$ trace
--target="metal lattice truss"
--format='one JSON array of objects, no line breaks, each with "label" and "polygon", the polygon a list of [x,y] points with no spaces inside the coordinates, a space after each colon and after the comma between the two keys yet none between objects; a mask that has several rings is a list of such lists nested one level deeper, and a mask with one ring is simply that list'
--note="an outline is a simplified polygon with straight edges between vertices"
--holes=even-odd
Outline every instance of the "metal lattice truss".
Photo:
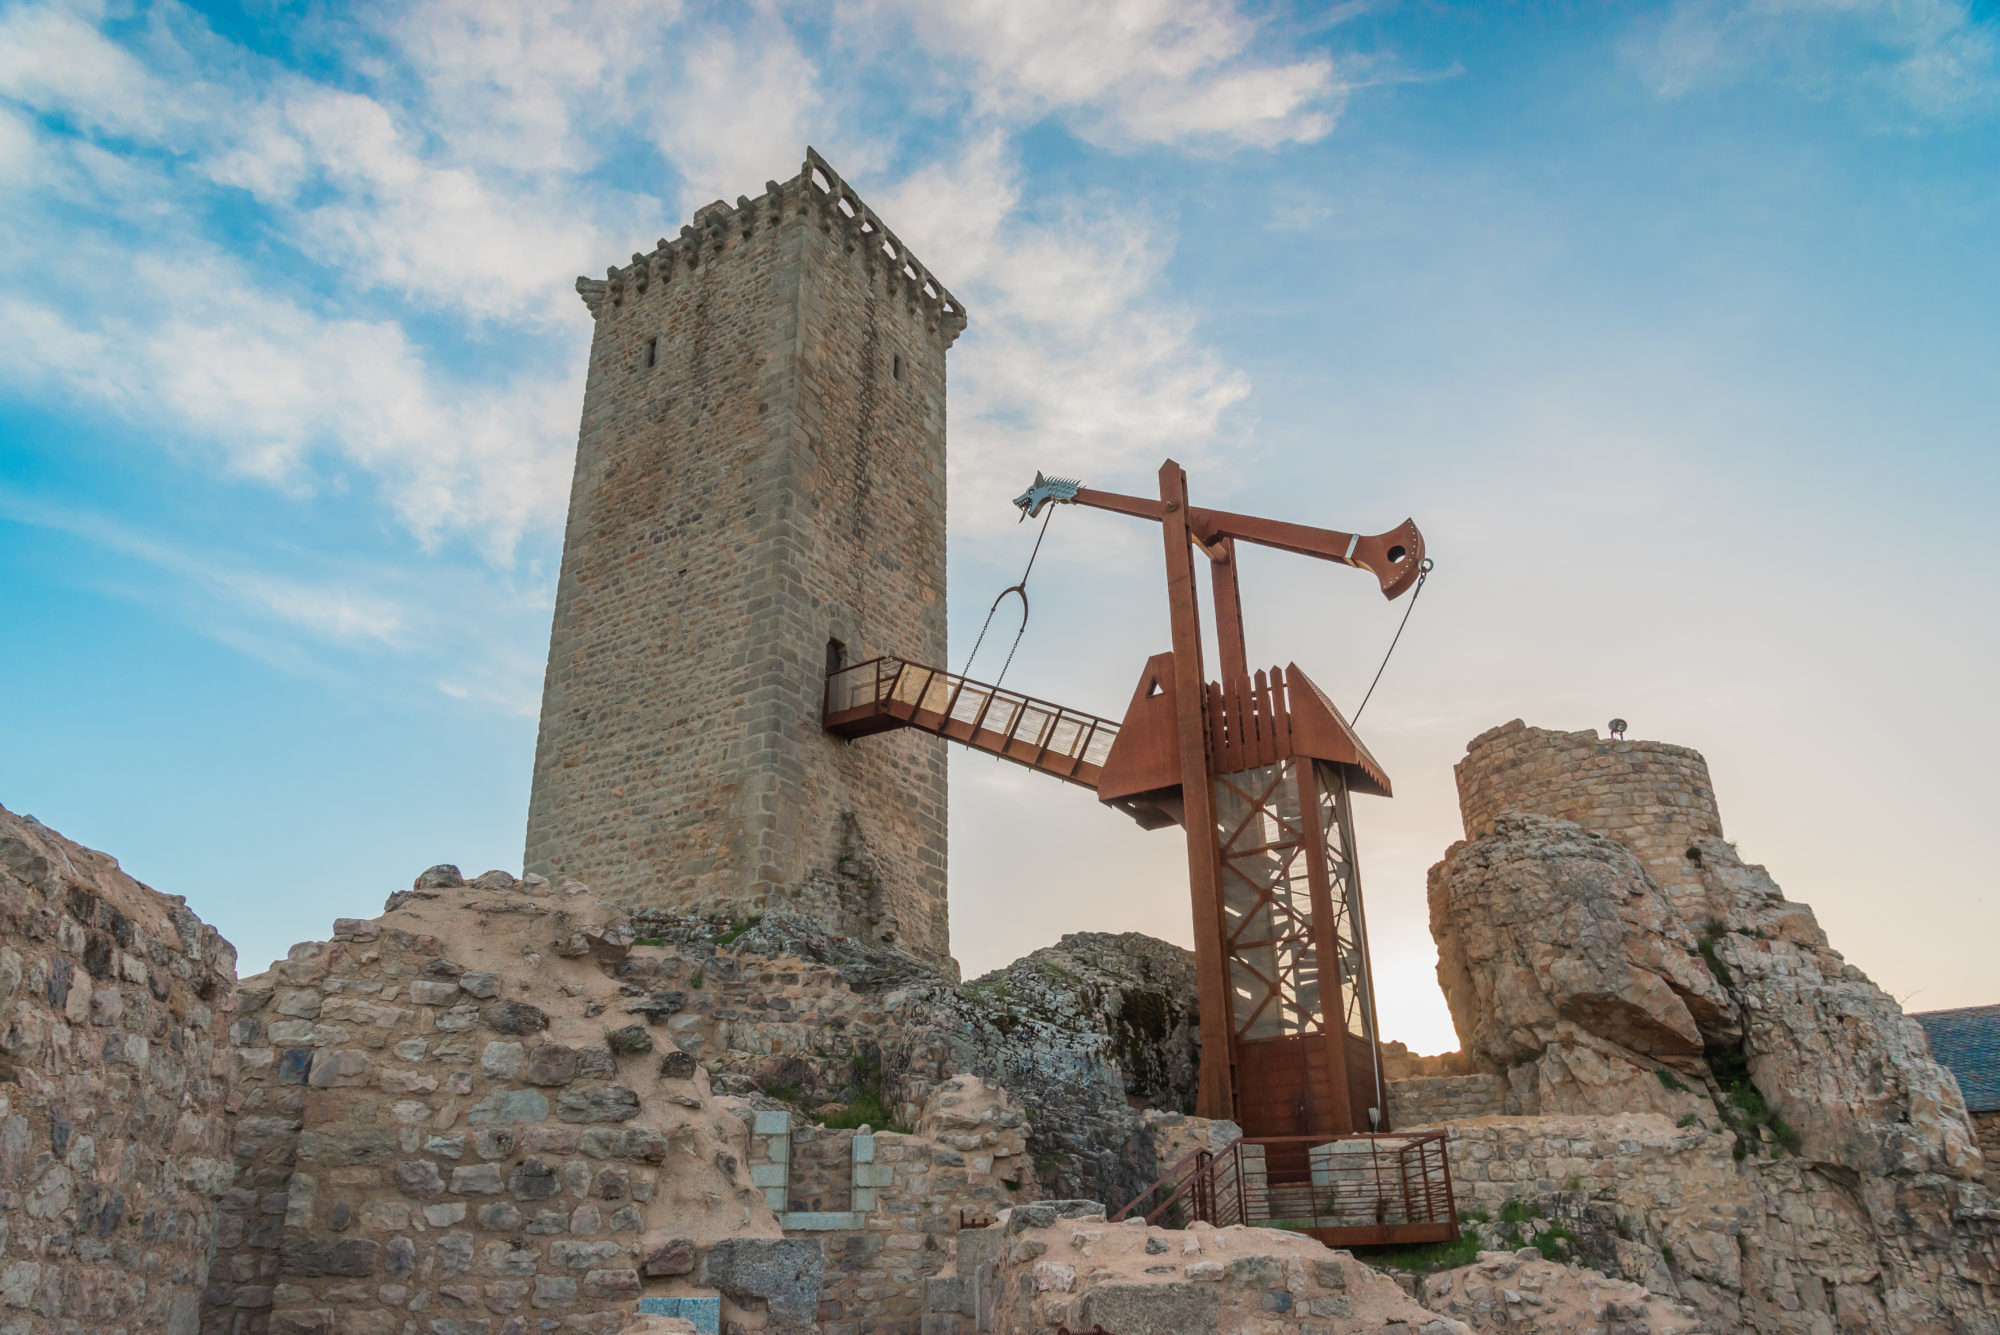
[{"label": "metal lattice truss", "polygon": [[[1288,758],[1281,762],[1216,776],[1214,786],[1224,923],[1234,1034],[1237,1041],[1326,1032],[1322,1002],[1323,979],[1329,971],[1337,988],[1342,1026],[1356,1036],[1371,1037],[1372,1011],[1346,784],[1336,766]],[[1322,968],[1322,951],[1334,954],[1332,970]]]},{"label": "metal lattice truss", "polygon": [[1375,1037],[1372,990],[1358,867],[1355,857],[1350,799],[1346,782],[1339,768],[1317,760],[1313,764],[1329,882],[1329,899],[1332,912],[1330,936],[1338,955],[1342,1018],[1347,1032],[1371,1040]]}]

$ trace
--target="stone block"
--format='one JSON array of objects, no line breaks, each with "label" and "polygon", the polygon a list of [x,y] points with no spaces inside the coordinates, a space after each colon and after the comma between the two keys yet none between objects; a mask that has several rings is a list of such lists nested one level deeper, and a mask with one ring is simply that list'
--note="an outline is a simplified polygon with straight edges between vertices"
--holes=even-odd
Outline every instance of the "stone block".
[{"label": "stone block", "polygon": [[557,1098],[557,1115],[561,1121],[576,1123],[612,1123],[626,1121],[637,1115],[640,1109],[640,1101],[636,1091],[616,1084],[564,1088]]},{"label": "stone block", "polygon": [[503,1000],[489,1003],[480,1014],[481,1019],[491,1028],[503,1034],[525,1035],[547,1029],[547,1015],[538,1008],[523,1002]]},{"label": "stone block", "polygon": [[700,1281],[740,1303],[759,1298],[767,1303],[771,1320],[810,1324],[817,1313],[824,1261],[820,1246],[815,1241],[799,1239],[729,1238],[714,1244],[703,1259]]},{"label": "stone block", "polygon": [[668,1276],[692,1273],[698,1260],[693,1240],[683,1237],[647,1241],[643,1248],[642,1269],[647,1276]]},{"label": "stone block", "polygon": [[548,1119],[549,1103],[547,1096],[535,1090],[503,1090],[494,1092],[473,1105],[467,1112],[467,1121],[471,1123],[509,1123],[538,1122]]},{"label": "stone block", "polygon": [[301,1238],[286,1245],[282,1252],[284,1273],[291,1277],[305,1278],[331,1276],[368,1277],[375,1273],[380,1244],[372,1240],[355,1238],[331,1240]]},{"label": "stone block", "polygon": [[1189,1283],[1138,1284],[1112,1282],[1089,1289],[1072,1303],[1071,1320],[1075,1327],[1097,1326],[1126,1335],[1219,1335],[1219,1296],[1215,1288]]}]

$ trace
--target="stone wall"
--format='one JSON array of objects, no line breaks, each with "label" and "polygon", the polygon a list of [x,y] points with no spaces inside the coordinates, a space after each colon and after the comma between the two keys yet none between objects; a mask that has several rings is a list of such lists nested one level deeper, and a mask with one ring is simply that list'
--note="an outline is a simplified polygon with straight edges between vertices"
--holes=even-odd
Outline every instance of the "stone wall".
[{"label": "stone wall", "polygon": [[[945,1081],[924,1109],[915,1134],[865,1130],[830,1130],[778,1109],[753,1113],[749,1171],[770,1202],[794,1207],[778,1217],[788,1237],[811,1241],[823,1256],[818,1316],[823,1335],[917,1335],[923,1316],[923,1282],[950,1263],[960,1229],[984,1227],[1009,1207],[1034,1195],[1034,1171],[1026,1156],[1026,1119],[1005,1094],[970,1076]],[[841,1169],[847,1178],[841,1209],[819,1208],[837,1198],[831,1181]],[[845,1158],[837,1171],[831,1146],[838,1146]]]},{"label": "stone wall", "polygon": [[1600,739],[1595,731],[1563,732],[1530,727],[1517,719],[1474,737],[1455,770],[1465,831],[1469,840],[1488,830],[1498,816],[1508,813],[1534,814],[1575,822],[1629,848],[1670,896],[1699,886],[1699,872],[1688,867],[1686,852],[1699,837],[1722,838],[1722,827],[1706,761],[1693,749],[1657,741]]},{"label": "stone wall", "polygon": [[595,322],[536,757],[526,849],[528,871],[582,879],[612,902],[741,915],[781,909],[812,915],[837,934],[895,942],[950,970],[945,888],[947,811],[945,742],[910,730],[848,743],[820,730],[829,641],[841,641],[850,663],[889,654],[941,665],[945,657],[945,356],[965,313],[823,161],[812,155],[799,175],[755,198],[707,206],[681,234],[600,281],[578,280]]},{"label": "stone wall", "polygon": [[1459,1076],[1412,1077],[1386,1080],[1389,1125],[1399,1131],[1433,1126],[1441,1122],[1499,1114],[1503,1109],[1503,1082],[1490,1072]]},{"label": "stone wall", "polygon": [[1984,1159],[1984,1180],[1988,1191],[2000,1198],[2000,1110],[1971,1114],[1976,1137]]},{"label": "stone wall", "polygon": [[817,1299],[817,1249],[810,1278],[772,1279],[785,1267],[776,1220],[744,1170],[749,1138],[742,1120],[711,1098],[705,1073],[655,1029],[659,1000],[610,976],[632,942],[629,926],[589,898],[491,872],[466,886],[451,868],[434,869],[376,920],[340,920],[330,941],[302,943],[266,974],[242,981],[235,1031],[241,1075],[233,1100],[238,1182],[221,1225],[203,1327],[213,1335],[523,1335],[538,1331],[593,1335],[621,1330],[641,1296],[711,1298],[739,1326],[809,1324]]},{"label": "stone wall", "polygon": [[78,1335],[102,1330],[195,1335],[219,1199],[231,1184],[228,1126],[223,1116],[230,1056],[227,1040],[235,950],[174,896],[160,894],[124,874],[114,859],[71,842],[32,819],[0,809],[0,1157],[0,1335]]}]

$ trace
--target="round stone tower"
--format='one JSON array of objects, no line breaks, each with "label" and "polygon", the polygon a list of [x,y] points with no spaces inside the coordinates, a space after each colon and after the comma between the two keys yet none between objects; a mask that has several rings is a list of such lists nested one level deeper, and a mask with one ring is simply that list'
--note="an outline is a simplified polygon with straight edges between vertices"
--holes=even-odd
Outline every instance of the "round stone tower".
[{"label": "round stone tower", "polygon": [[1601,739],[1596,731],[1564,732],[1531,727],[1517,719],[1475,736],[1455,770],[1466,837],[1475,838],[1490,829],[1495,818],[1512,812],[1569,820],[1626,845],[1670,896],[1703,893],[1699,865],[1687,855],[1696,837],[1723,837],[1720,818],[1706,761],[1697,750],[1658,741]]}]

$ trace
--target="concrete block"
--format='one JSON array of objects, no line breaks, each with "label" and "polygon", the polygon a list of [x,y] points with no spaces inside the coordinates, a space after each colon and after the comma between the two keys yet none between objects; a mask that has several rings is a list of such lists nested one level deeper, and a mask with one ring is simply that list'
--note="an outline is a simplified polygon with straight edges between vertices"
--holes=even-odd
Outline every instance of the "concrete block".
[{"label": "concrete block", "polygon": [[788,1231],[829,1231],[858,1229],[866,1226],[865,1216],[849,1211],[830,1212],[781,1212],[779,1216],[780,1227]]},{"label": "concrete block", "polygon": [[787,1165],[780,1163],[751,1164],[749,1171],[753,1184],[759,1187],[783,1187],[787,1184],[788,1174]]},{"label": "concrete block", "polygon": [[715,1296],[672,1297],[666,1296],[647,1296],[639,1299],[638,1310],[641,1315],[657,1315],[690,1321],[698,1335],[720,1335],[720,1298]]},{"label": "concrete block", "polygon": [[875,1158],[875,1138],[871,1135],[857,1135],[852,1142],[852,1158],[855,1163],[873,1163]]},{"label": "concrete block", "polygon": [[791,1123],[791,1112],[782,1110],[759,1110],[754,1113],[753,1131],[757,1134],[768,1135],[789,1135]]}]

